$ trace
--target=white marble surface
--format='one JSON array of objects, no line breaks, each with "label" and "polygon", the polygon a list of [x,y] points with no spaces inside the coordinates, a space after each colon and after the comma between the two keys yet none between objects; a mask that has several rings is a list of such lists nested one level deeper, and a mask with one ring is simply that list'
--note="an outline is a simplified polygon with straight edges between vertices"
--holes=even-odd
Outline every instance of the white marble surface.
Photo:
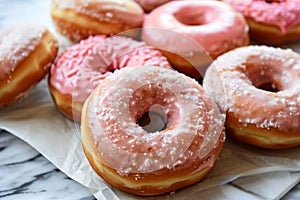
[{"label": "white marble surface", "polygon": [[[69,199],[88,200],[95,199],[91,193],[83,186],[67,177],[64,173],[61,172],[40,154],[29,145],[13,135],[3,130],[0,133],[0,199],[6,200],[27,199]],[[204,191],[196,197],[190,199],[193,200],[200,199],[226,199],[230,200],[239,199],[255,200],[266,199],[275,199],[271,195],[267,197],[256,194],[255,187],[256,181],[261,181],[266,180],[263,176],[261,180],[248,180],[239,179],[223,186]],[[300,199],[300,182],[281,198],[284,200],[296,200]],[[267,188],[260,188],[263,190],[270,190],[272,195],[272,189],[277,190],[281,188]],[[283,175],[277,173],[278,177]],[[271,174],[272,176],[276,176],[276,174]],[[297,176],[297,180],[299,180],[299,176]]]},{"label": "white marble surface", "polygon": [[84,187],[80,184],[70,179],[29,145],[11,134],[4,131],[0,131],[0,199],[6,200],[25,199],[77,199],[86,200],[95,199],[91,193]]},{"label": "white marble surface", "polygon": [[[8,200],[11,199],[94,199],[93,195],[85,187],[69,178],[29,145],[10,133],[0,130],[0,199]],[[276,199],[280,198],[286,200],[293,200],[300,199],[300,177],[299,173],[280,172],[278,173],[267,174],[259,177],[252,177],[240,179],[223,186],[204,191],[192,199],[220,199]],[[49,0],[0,0],[0,28],[15,22],[31,21],[44,24],[53,32],[55,33],[49,13]],[[267,182],[273,178],[284,180],[279,184],[277,188]],[[265,183],[265,187],[257,188],[258,183]],[[260,190],[264,190],[264,196],[260,195]],[[286,193],[292,186],[292,188],[286,195]]]}]

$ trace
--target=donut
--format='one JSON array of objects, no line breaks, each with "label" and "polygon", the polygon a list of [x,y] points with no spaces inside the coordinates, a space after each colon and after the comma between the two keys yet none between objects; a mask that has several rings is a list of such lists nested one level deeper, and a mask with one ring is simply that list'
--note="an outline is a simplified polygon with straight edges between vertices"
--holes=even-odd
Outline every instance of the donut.
[{"label": "donut", "polygon": [[154,9],[170,1],[173,1],[171,0],[133,0],[141,6],[146,13],[148,13],[152,11]]},{"label": "donut", "polygon": [[87,38],[91,35],[97,35],[102,34],[109,35],[118,34],[122,32],[127,31],[126,34],[135,37],[138,31],[128,31],[128,30],[141,28],[143,21],[143,9],[136,3],[132,0],[124,0],[120,1],[112,0],[63,0],[65,1],[57,0],[51,0],[51,16],[54,22],[56,28],[61,34],[66,36],[70,41],[76,42]]},{"label": "donut", "polygon": [[240,142],[250,144],[259,147],[270,149],[282,149],[296,146],[300,144],[300,55],[290,50],[264,46],[249,46],[233,50],[221,56],[213,62],[206,72],[203,83],[206,92],[210,94],[220,107],[222,112],[226,112],[226,134]]},{"label": "donut", "polygon": [[213,59],[226,52],[237,47],[247,45],[249,41],[248,30],[248,26],[243,16],[224,3],[217,1],[195,1],[188,0],[184,1],[173,1],[165,4],[157,8],[145,17],[141,38],[148,44],[160,49],[169,60],[173,67],[179,71],[195,78],[199,78],[203,77],[204,72]]},{"label": "donut", "polygon": [[58,55],[56,60],[51,67],[48,83],[49,89],[57,109],[66,116],[73,120],[80,121],[80,117],[83,103],[99,82],[111,74],[117,69],[132,65],[149,65],[166,67],[170,67],[170,65],[165,57],[160,52],[145,44],[123,36],[117,36],[107,37],[104,35],[99,35],[95,36],[91,36],[87,39],[83,40],[79,43],[72,45]]},{"label": "donut", "polygon": [[[102,81],[84,103],[81,124],[81,140],[84,151],[91,165],[97,174],[113,186],[130,193],[147,196],[157,195],[172,192],[200,181],[214,166],[224,142],[224,121],[225,115],[220,113],[216,104],[204,91],[202,87],[194,80],[181,73],[167,68],[148,66],[141,67],[135,66],[118,70],[112,75]],[[145,113],[153,110],[159,115],[163,116],[166,124],[164,130],[146,131],[138,122],[140,117]]]},{"label": "donut", "polygon": [[49,31],[45,27],[35,24],[29,24],[16,24],[5,27],[0,30],[0,108],[5,107],[14,103],[23,98],[31,88],[42,80],[48,72],[51,63],[55,58],[58,48],[57,41]]},{"label": "donut", "polygon": [[222,0],[229,4],[244,15],[249,25],[250,29],[250,37],[255,43],[260,44],[271,45],[275,46],[278,45],[287,44],[295,41],[300,40],[300,0],[259,0],[261,1],[253,0]]}]

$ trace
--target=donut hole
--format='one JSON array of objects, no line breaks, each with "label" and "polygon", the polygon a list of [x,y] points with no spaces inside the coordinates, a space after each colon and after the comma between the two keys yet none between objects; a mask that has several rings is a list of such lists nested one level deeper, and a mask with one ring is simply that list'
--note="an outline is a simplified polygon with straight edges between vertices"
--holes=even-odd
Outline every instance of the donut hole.
[{"label": "donut hole", "polygon": [[269,76],[263,76],[260,78],[262,78],[261,80],[253,79],[251,80],[253,85],[258,89],[270,92],[278,92],[282,90],[278,82],[277,82]]},{"label": "donut hole", "polygon": [[268,83],[264,83],[258,86],[256,86],[257,88],[263,90],[271,92],[278,92],[280,91],[277,86],[278,85],[273,84],[275,83],[269,82]]},{"label": "donut hole", "polygon": [[279,3],[283,1],[284,0],[265,0],[266,3]]},{"label": "donut hole", "polygon": [[207,16],[207,15],[200,11],[190,7],[184,7],[174,13],[174,17],[181,23],[185,25],[192,26],[196,26],[203,25],[208,23]]},{"label": "donut hole", "polygon": [[282,83],[281,85],[280,80],[275,77],[277,77],[276,75],[280,73],[270,66],[266,66],[264,65],[260,66],[248,65],[247,68],[247,75],[250,81],[252,82],[253,86],[257,88],[258,89],[270,92],[278,92],[283,90]]},{"label": "donut hole", "polygon": [[149,133],[163,131],[161,130],[165,130],[166,126],[166,121],[164,117],[164,116],[159,113],[151,111],[146,111],[142,116],[142,117],[137,120],[137,124],[143,128],[143,129]]},{"label": "donut hole", "polygon": [[157,85],[153,84],[148,84],[138,88],[134,91],[129,103],[129,107],[131,118],[135,120],[136,124],[143,128],[147,133],[159,132],[172,127],[176,125],[179,121],[180,112],[177,103],[177,99],[175,95],[169,90]]}]

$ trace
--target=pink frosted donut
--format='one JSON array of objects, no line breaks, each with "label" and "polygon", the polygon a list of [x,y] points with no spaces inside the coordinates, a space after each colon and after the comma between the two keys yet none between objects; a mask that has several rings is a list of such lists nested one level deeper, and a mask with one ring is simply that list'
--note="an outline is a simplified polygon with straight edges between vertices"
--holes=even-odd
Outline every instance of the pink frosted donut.
[{"label": "pink frosted donut", "polygon": [[71,119],[79,120],[83,103],[99,82],[109,75],[113,73],[113,71],[127,66],[144,65],[148,65],[170,67],[170,66],[166,58],[162,56],[160,52],[146,45],[142,42],[138,42],[129,38],[121,36],[116,36],[108,37],[102,35],[98,36],[90,37],[68,48],[58,56],[56,62],[52,65],[49,78],[49,87],[55,103],[59,110]]},{"label": "pink frosted donut", "polygon": [[279,45],[285,43],[292,42],[300,39],[300,0],[222,0],[229,4],[244,15],[250,27],[250,35],[253,40],[257,42],[272,45]]},{"label": "pink frosted donut", "polygon": [[248,46],[250,47],[239,48],[220,56],[208,69],[204,79],[203,86],[211,95],[220,107],[223,112],[227,113],[226,122],[227,134],[239,141],[265,148],[277,149],[291,147],[300,145],[300,56],[290,50],[286,50],[263,46]]},{"label": "pink frosted donut", "polygon": [[[144,25],[142,32],[142,39],[148,44],[157,48],[162,49],[172,65],[180,71],[197,78],[203,74],[208,65],[212,61],[208,57],[214,59],[218,56],[234,48],[248,44],[248,27],[244,18],[241,14],[237,12],[225,3],[217,1],[193,1],[188,0],[184,1],[173,1],[165,4],[154,10],[148,15],[145,16]],[[178,56],[184,58],[179,60]]]},{"label": "pink frosted donut", "polygon": [[51,33],[43,26],[36,24],[15,24],[4,28],[0,30],[0,108],[14,103],[24,97],[31,88],[42,80],[47,75],[49,68],[57,53],[58,49],[57,41]]},{"label": "pink frosted donut", "polygon": [[[104,179],[112,185],[127,192],[146,196],[167,193],[195,183],[202,179],[213,167],[222,147],[224,140],[224,115],[220,114],[217,106],[196,81],[174,70],[166,68],[149,66],[141,67],[140,66],[120,69],[100,83],[84,104],[81,123],[81,139],[85,153],[94,170]],[[145,113],[152,110],[156,110],[157,114],[165,117],[166,127],[162,130],[146,132],[138,123],[139,119]]]},{"label": "pink frosted donut", "polygon": [[149,12],[158,7],[170,1],[173,1],[171,0],[133,0],[136,2],[143,8],[145,12]]}]

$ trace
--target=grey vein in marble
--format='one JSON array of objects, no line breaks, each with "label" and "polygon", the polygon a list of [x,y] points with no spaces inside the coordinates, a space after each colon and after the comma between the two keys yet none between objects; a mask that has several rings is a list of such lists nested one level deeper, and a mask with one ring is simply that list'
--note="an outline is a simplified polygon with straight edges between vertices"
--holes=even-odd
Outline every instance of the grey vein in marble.
[{"label": "grey vein in marble", "polygon": [[17,199],[90,199],[94,199],[91,193],[84,187],[78,183],[70,179],[30,146],[16,137],[4,131],[0,131],[0,199],[6,200]]}]

